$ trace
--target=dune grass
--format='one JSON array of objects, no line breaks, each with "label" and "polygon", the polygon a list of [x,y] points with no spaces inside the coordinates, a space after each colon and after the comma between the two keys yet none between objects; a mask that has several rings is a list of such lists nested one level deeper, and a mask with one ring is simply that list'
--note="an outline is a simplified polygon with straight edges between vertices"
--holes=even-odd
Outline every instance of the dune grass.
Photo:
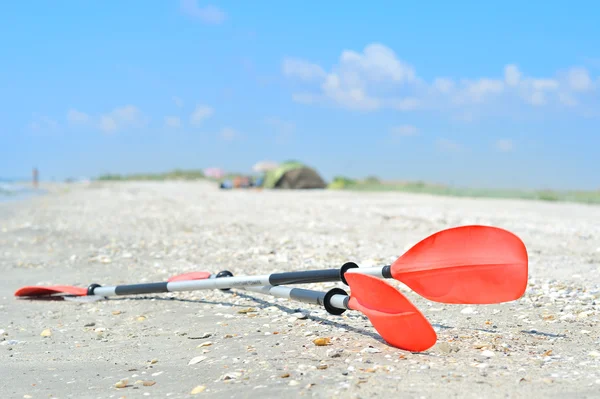
[{"label": "dune grass", "polygon": [[[600,204],[600,190],[590,191],[525,190],[467,188],[433,184],[420,181],[396,182],[384,182],[373,176],[362,179],[355,179],[342,176],[336,176],[327,187],[333,189],[366,192],[380,192],[385,191],[396,192],[419,193],[460,197],[489,198],[522,199],[538,200],[556,202],[571,202],[591,204]],[[202,170],[186,170],[176,169],[162,173],[141,173],[125,175],[117,174],[107,174],[99,176],[96,180],[101,181],[142,181],[146,180],[153,181],[180,180],[206,180],[219,182],[225,179],[231,179],[242,174],[229,173],[222,179],[213,179],[205,176]]]},{"label": "dune grass", "polygon": [[197,180],[206,178],[202,170],[184,170],[176,169],[171,171],[160,173],[141,173],[125,175],[117,174],[105,174],[100,176],[95,180],[104,181],[149,181],[147,180],[155,181],[178,180]]},{"label": "dune grass", "polygon": [[572,202],[592,204],[600,204],[600,190],[594,191],[560,191],[552,190],[486,189],[453,187],[442,185],[431,184],[419,181],[415,182],[381,182],[376,178],[372,177],[361,180],[342,177],[336,177],[329,186],[330,189],[338,189],[354,191],[372,192],[391,191],[417,193],[462,197],[487,198],[524,199],[558,202]]}]

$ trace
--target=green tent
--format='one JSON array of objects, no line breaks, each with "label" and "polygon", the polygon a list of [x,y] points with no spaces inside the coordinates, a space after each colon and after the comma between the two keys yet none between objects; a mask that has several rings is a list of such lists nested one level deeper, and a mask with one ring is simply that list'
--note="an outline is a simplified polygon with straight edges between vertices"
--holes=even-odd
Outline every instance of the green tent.
[{"label": "green tent", "polygon": [[321,189],[326,188],[327,184],[315,170],[297,161],[289,161],[281,164],[276,168],[265,172],[263,188],[296,189]]}]

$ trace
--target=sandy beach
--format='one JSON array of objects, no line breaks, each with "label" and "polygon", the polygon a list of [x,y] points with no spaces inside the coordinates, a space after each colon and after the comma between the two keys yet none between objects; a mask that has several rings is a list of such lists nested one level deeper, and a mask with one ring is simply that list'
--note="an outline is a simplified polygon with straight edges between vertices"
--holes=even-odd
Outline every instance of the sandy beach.
[{"label": "sandy beach", "polygon": [[[200,397],[223,398],[272,397],[361,398],[380,397],[427,398],[452,397],[469,398],[600,397],[600,206],[532,201],[454,198],[398,193],[355,193],[339,191],[222,191],[207,182],[130,182],[63,185],[46,195],[0,205],[0,391],[5,398],[173,398]],[[159,281],[180,273],[203,270],[215,273],[226,269],[238,275],[337,267],[350,260],[367,267],[388,264],[421,239],[437,231],[465,224],[487,224],[511,230],[525,242],[529,255],[530,279],[526,295],[516,302],[483,306],[447,305],[428,301],[393,281],[428,318],[438,333],[437,345],[423,353],[403,352],[384,343],[366,318],[356,311],[333,317],[319,307],[242,291],[204,291],[112,298],[98,302],[16,300],[14,291],[24,285],[59,284],[86,286],[93,282],[107,285]],[[337,286],[347,289],[342,283],[319,283],[301,287],[324,290]],[[331,338],[328,346],[315,346],[315,338]]]}]

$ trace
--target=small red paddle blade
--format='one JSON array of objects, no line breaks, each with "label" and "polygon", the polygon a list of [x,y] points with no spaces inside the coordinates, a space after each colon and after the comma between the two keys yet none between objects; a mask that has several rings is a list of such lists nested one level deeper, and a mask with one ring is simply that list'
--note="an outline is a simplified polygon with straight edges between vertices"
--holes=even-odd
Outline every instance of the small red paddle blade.
[{"label": "small red paddle blade", "polygon": [[167,282],[181,281],[192,280],[199,280],[206,279],[210,278],[211,274],[208,272],[201,271],[199,272],[191,272],[178,275],[170,277]]},{"label": "small red paddle blade", "polygon": [[434,234],[419,242],[392,264],[391,269],[392,277],[408,286],[423,297],[438,302],[460,304],[488,304],[505,302],[519,299],[525,293],[528,276],[528,255],[525,245],[515,234],[499,228],[473,225],[447,229]]},{"label": "small red paddle blade", "polygon": [[54,295],[58,294],[67,295],[83,296],[87,295],[87,288],[85,288],[70,286],[57,285],[55,286],[28,286],[21,288],[16,291],[14,295],[18,297],[36,297]]},{"label": "small red paddle blade", "polygon": [[385,281],[372,276],[355,273],[348,273],[345,277],[351,289],[351,294],[348,304],[351,309],[360,311],[366,315],[383,339],[391,345],[398,348],[414,352],[424,351],[436,344],[437,336],[432,326],[417,308],[401,293]]}]

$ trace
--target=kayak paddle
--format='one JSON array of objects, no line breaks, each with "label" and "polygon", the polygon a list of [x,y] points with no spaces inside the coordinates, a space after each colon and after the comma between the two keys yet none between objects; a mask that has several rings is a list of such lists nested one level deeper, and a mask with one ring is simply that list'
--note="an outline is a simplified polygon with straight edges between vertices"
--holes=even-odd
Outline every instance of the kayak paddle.
[{"label": "kayak paddle", "polygon": [[519,299],[525,292],[528,274],[528,255],[524,244],[517,236],[505,230],[494,227],[474,225],[446,229],[429,236],[412,247],[392,264],[381,267],[360,267],[352,262],[345,263],[340,269],[329,269],[279,273],[267,275],[234,277],[229,271],[220,272],[216,277],[224,277],[214,280],[209,272],[192,272],[181,275],[164,282],[102,287],[95,283],[86,288],[63,286],[29,286],[18,289],[14,296],[37,296],[57,294],[109,296],[214,289],[227,289],[239,287],[296,284],[335,281],[347,282],[349,275],[356,274],[370,275],[381,278],[392,278],[405,284],[419,295],[436,302],[455,304],[488,304],[505,302]]}]

